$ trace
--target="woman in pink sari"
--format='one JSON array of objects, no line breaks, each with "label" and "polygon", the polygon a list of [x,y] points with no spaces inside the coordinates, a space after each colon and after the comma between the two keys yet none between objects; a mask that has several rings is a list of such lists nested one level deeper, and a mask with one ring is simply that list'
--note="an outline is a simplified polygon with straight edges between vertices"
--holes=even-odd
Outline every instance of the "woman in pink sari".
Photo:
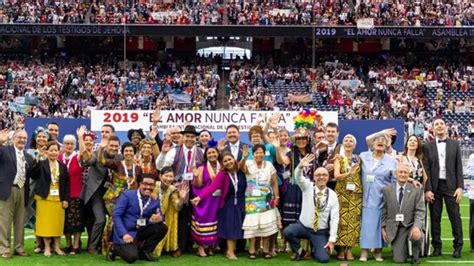
[{"label": "woman in pink sari", "polygon": [[[198,244],[198,251],[197,255],[201,257],[205,257],[209,255],[213,256],[212,247],[218,244],[217,227],[217,222],[220,199],[220,190],[218,190],[210,197],[202,200],[198,206],[194,206],[192,213],[191,232],[191,237],[194,243]],[[200,194],[204,189],[211,185],[215,177],[221,168],[220,164],[218,160],[219,152],[215,145],[208,145],[205,151],[204,157],[205,161],[204,165],[198,168],[193,170],[194,179],[192,188],[193,198]],[[209,253],[207,254],[204,247],[209,247]]]}]

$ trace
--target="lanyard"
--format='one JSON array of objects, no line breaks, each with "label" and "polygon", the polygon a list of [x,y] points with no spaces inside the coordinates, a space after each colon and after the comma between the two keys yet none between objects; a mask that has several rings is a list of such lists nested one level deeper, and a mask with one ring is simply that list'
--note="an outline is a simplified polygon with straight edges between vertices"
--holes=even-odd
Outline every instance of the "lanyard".
[{"label": "lanyard", "polygon": [[[76,154],[75,150],[68,158],[65,157],[67,156],[63,155],[63,160],[62,160],[64,164],[66,164],[68,171],[70,168],[70,167],[72,160]],[[67,159],[67,163],[66,162]]]},{"label": "lanyard", "polygon": [[[329,195],[327,187],[324,191],[325,201],[324,199],[324,204],[322,205],[320,205],[320,211],[325,211],[323,210],[327,207],[328,203]],[[316,186],[315,186],[313,191],[314,195],[314,199],[315,205],[316,207],[316,202],[318,199],[318,197],[316,191]]]},{"label": "lanyard", "polygon": [[146,203],[144,207],[143,204],[142,199],[140,195],[139,189],[137,189],[137,195],[139,203],[140,213],[140,218],[144,217],[143,216],[143,213],[144,211],[149,205],[151,201],[151,198],[149,197],[147,202]]},{"label": "lanyard", "polygon": [[136,174],[135,169],[135,164],[132,164],[132,177],[129,177],[129,175],[127,167],[125,163],[125,161],[122,161],[123,168],[124,168],[125,175],[127,182],[128,188],[129,190],[131,185],[135,179]]},{"label": "lanyard", "polygon": [[237,205],[237,199],[238,183],[238,179],[236,171],[235,173],[229,173],[230,178],[233,186],[234,188],[234,205]]},{"label": "lanyard", "polygon": [[[58,180],[57,179],[59,176],[59,165],[58,161],[55,161],[54,173],[53,171],[51,171],[51,180],[54,185]],[[50,169],[52,170],[54,169]]]}]

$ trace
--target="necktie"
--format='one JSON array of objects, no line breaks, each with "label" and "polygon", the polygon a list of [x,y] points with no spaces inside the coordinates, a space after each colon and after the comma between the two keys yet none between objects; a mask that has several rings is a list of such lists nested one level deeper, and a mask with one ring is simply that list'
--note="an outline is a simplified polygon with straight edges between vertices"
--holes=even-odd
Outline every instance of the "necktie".
[{"label": "necktie", "polygon": [[437,143],[446,143],[446,139],[442,140],[438,140]]},{"label": "necktie", "polygon": [[17,184],[19,188],[22,188],[24,186],[25,182],[25,172],[24,168],[25,164],[25,159],[21,151],[18,151],[18,155],[17,158],[19,161],[20,169],[17,170],[19,170]]},{"label": "necktie", "polygon": [[403,188],[402,186],[399,190],[399,198],[398,200],[399,202],[400,207],[402,202],[403,196]]},{"label": "necktie", "polygon": [[191,163],[192,151],[190,150],[188,150],[187,155],[187,169],[189,173],[190,169],[192,169]]},{"label": "necktie", "polygon": [[320,209],[320,200],[323,195],[323,193],[322,192],[318,192],[315,201],[315,214],[313,224],[313,228],[315,232],[317,232],[319,228],[318,221],[319,221]]}]

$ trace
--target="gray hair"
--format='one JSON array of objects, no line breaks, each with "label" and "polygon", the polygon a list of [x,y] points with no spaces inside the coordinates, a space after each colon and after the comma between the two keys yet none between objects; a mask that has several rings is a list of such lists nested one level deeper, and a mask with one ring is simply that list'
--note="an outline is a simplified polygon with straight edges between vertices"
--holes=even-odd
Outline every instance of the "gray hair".
[{"label": "gray hair", "polygon": [[77,142],[77,141],[75,136],[71,134],[66,134],[68,135],[65,135],[63,139],[63,143],[68,142],[73,142],[75,146]]}]

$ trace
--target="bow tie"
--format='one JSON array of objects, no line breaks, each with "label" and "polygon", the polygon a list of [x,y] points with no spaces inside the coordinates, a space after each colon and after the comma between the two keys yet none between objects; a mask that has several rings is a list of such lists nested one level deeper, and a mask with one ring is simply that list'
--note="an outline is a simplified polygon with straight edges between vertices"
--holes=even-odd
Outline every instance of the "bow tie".
[{"label": "bow tie", "polygon": [[447,140],[445,139],[443,140],[438,140],[437,143],[446,143]]}]

